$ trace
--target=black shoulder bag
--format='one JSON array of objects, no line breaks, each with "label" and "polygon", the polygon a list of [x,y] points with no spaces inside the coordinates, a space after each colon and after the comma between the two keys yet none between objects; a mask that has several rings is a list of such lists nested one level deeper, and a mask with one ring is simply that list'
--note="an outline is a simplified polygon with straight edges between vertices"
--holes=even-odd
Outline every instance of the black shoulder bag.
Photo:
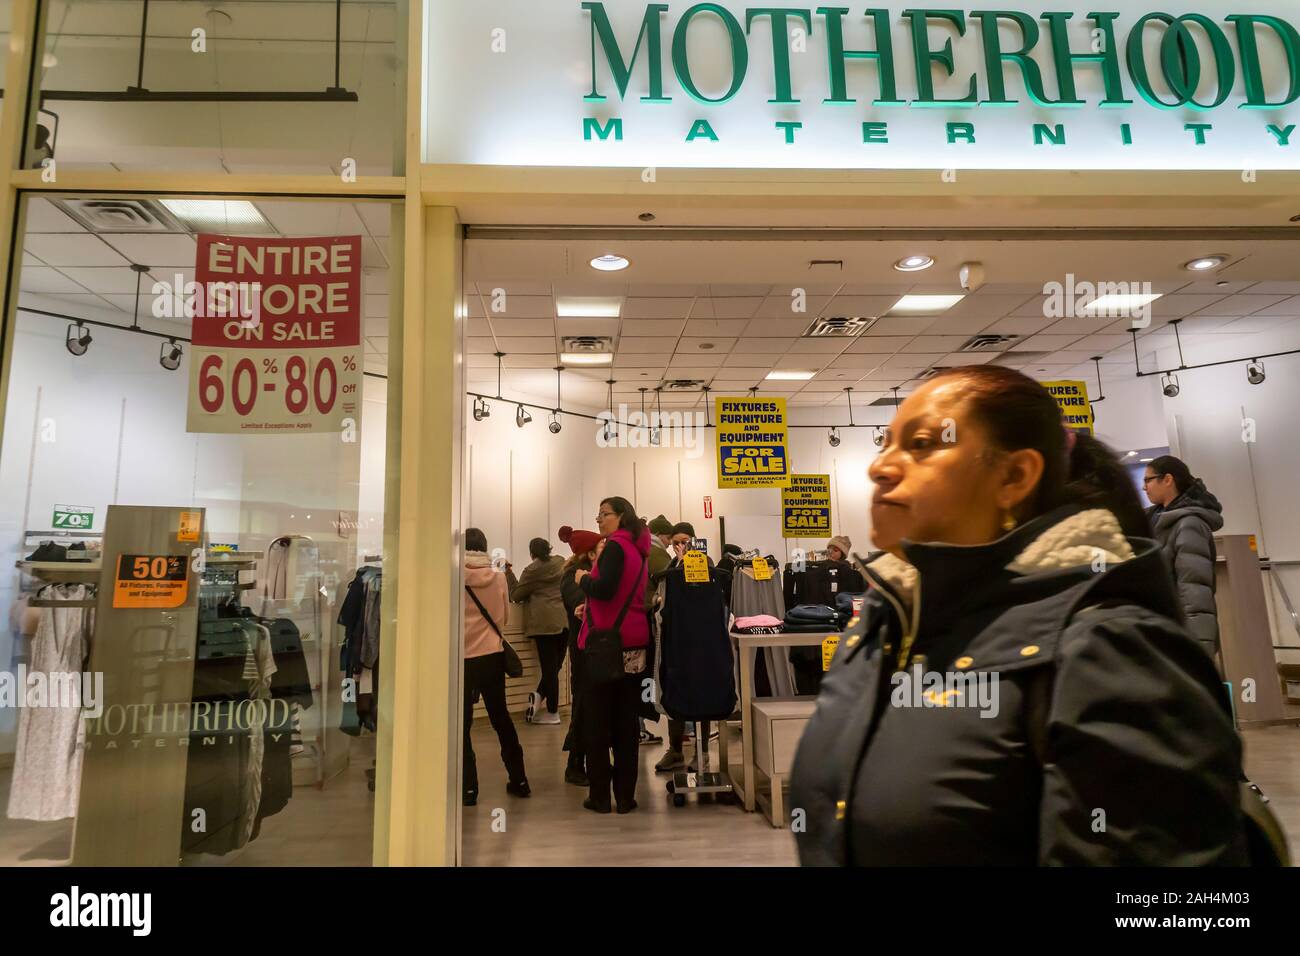
[{"label": "black shoulder bag", "polygon": [[[592,684],[598,685],[611,683],[621,679],[625,674],[623,660],[623,651],[621,628],[633,597],[639,588],[644,592],[644,585],[639,584],[640,568],[625,602],[612,628],[593,629],[588,632],[584,649],[586,678]],[[590,616],[590,605],[586,613]],[[642,568],[646,565],[643,559]]]},{"label": "black shoulder bag", "polygon": [[501,640],[504,656],[505,674],[511,678],[519,678],[523,676],[523,665],[517,653],[504,637],[500,629],[492,617],[487,611],[473,590],[469,585],[465,585],[465,590],[477,607],[482,616]]}]

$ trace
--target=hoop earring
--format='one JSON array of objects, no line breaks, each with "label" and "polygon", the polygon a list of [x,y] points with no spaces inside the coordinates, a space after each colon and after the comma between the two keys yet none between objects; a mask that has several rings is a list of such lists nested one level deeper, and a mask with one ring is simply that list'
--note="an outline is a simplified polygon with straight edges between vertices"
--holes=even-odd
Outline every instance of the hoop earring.
[{"label": "hoop earring", "polygon": [[1007,512],[1001,522],[1001,529],[1007,532],[1012,530],[1017,526],[1017,522],[1014,516],[1011,512]]}]

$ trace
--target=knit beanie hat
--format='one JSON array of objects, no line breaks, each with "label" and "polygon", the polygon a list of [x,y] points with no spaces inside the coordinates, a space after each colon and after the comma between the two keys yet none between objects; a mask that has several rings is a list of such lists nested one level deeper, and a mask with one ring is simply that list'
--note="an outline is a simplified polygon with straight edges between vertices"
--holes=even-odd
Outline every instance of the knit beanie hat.
[{"label": "knit beanie hat", "polygon": [[601,535],[596,532],[584,530],[576,530],[567,525],[559,528],[558,535],[560,541],[569,545],[573,554],[585,554],[595,549],[601,539]]},{"label": "knit beanie hat", "polygon": [[846,559],[851,555],[851,540],[846,536],[836,536],[829,539],[827,547],[828,549],[832,547],[839,549]]},{"label": "knit beanie hat", "polygon": [[663,513],[648,521],[648,528],[652,534],[661,535],[671,535],[673,532],[673,526]]}]

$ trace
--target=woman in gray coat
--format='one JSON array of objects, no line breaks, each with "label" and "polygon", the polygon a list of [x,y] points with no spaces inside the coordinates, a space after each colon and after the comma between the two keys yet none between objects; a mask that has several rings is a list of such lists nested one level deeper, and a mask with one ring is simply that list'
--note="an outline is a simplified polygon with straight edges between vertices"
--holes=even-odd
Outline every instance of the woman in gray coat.
[{"label": "woman in gray coat", "polygon": [[[528,543],[532,560],[519,578],[515,577],[512,567],[507,564],[507,579],[510,602],[524,605],[524,631],[535,643],[541,675],[536,691],[530,693],[525,718],[526,722],[541,724],[559,724],[559,675],[566,649],[568,619],[561,597],[561,577],[564,565],[563,558],[551,554],[551,545],[545,538],[534,538]],[[544,697],[545,709],[541,706]]]},{"label": "woman in gray coat", "polygon": [[1218,631],[1215,598],[1215,563],[1216,551],[1213,534],[1223,527],[1222,506],[1201,480],[1192,476],[1187,465],[1175,456],[1161,456],[1148,463],[1143,481],[1144,489],[1153,506],[1147,513],[1157,540],[1172,571],[1190,634],[1213,656],[1218,650]]}]

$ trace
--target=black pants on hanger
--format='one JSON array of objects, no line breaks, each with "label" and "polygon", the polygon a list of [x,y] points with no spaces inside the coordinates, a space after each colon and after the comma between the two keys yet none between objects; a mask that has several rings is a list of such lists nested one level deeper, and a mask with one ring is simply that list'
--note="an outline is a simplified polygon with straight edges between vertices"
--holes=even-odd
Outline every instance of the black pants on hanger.
[{"label": "black pants on hanger", "polygon": [[478,792],[478,780],[476,759],[471,740],[474,704],[481,694],[491,724],[500,742],[501,754],[510,782],[517,783],[526,781],[523,750],[507,706],[505,682],[506,678],[503,652],[465,659],[464,687],[463,790]]},{"label": "black pants on hanger", "polygon": [[562,632],[556,634],[531,636],[536,648],[541,674],[536,691],[546,699],[547,711],[552,714],[557,713],[559,704],[559,673],[562,666],[567,647],[567,633]]},{"label": "black pants on hanger", "polygon": [[[641,681],[639,675],[625,675],[621,680],[587,686],[583,692],[583,703],[587,765],[591,800],[603,806],[610,805],[612,784],[614,800],[619,804],[627,804],[634,800],[639,768],[639,731],[638,712],[641,696]],[[611,771],[610,758],[611,749],[613,753],[613,766]]]}]

